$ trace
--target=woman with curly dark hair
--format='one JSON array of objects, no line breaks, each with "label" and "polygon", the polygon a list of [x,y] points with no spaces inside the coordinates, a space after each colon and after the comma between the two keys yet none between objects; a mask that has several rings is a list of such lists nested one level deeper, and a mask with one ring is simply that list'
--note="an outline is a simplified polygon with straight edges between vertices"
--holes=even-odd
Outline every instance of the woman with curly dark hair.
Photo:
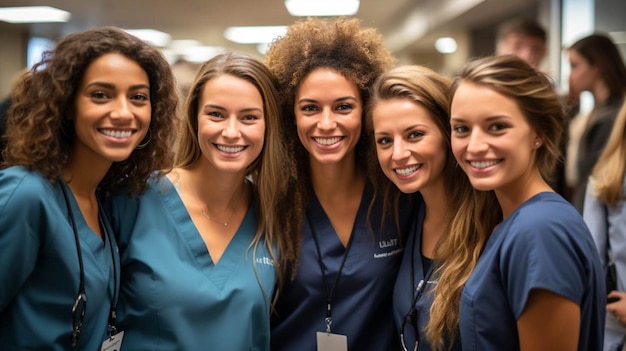
[{"label": "woman with curly dark hair", "polygon": [[393,65],[394,59],[384,47],[381,36],[376,30],[361,28],[358,19],[310,19],[298,21],[289,27],[286,36],[273,43],[266,56],[266,63],[277,77],[282,102],[283,133],[289,152],[288,163],[290,175],[288,194],[279,209],[285,234],[292,238],[297,256],[288,271],[293,277],[282,287],[272,322],[272,350],[316,350],[335,343],[352,350],[390,350],[399,347],[393,328],[391,293],[401,257],[399,229],[406,225],[404,216],[396,223],[382,220],[381,201],[372,202],[373,186],[368,174],[369,163],[376,159],[367,154],[372,145],[363,125],[370,87],[378,76]]},{"label": "woman with curly dark hair", "polygon": [[177,106],[175,84],[168,63],[157,49],[118,28],[104,27],[66,36],[28,73],[9,113],[5,167],[0,173],[0,278],[0,343],[4,349],[97,350],[104,343],[118,342],[122,334],[115,334],[115,312],[119,289],[120,267],[116,241],[100,202],[103,193],[126,189],[132,192],[142,192],[154,167],[167,168],[170,164],[170,148]]}]

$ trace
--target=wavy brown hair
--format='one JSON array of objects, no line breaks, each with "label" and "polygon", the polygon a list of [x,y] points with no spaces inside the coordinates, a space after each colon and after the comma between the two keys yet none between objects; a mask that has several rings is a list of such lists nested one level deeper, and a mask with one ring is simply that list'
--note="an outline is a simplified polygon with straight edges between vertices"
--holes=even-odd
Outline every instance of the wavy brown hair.
[{"label": "wavy brown hair", "polygon": [[[435,298],[430,310],[431,318],[427,327],[427,335],[435,350],[444,349],[444,335],[454,340],[458,328],[460,299],[464,285],[471,274],[488,239],[497,224],[502,221],[502,210],[493,191],[480,192],[475,190],[464,192],[458,203],[459,209],[452,220],[450,232],[445,245],[439,246],[437,255],[443,263],[438,270],[439,280],[435,290]],[[538,134],[543,142],[537,151],[535,165],[546,180],[550,179],[560,154],[559,146],[564,128],[563,107],[547,76],[531,67],[528,63],[513,55],[493,56],[475,60],[467,64],[461,73],[454,81],[450,91],[451,103],[459,85],[465,82],[469,82],[487,87],[514,100],[529,124]]]},{"label": "wavy brown hair", "polygon": [[[369,89],[379,75],[394,65],[395,59],[384,46],[381,34],[372,28],[362,28],[359,19],[340,18],[330,19],[310,18],[297,21],[289,26],[286,35],[272,43],[266,55],[265,62],[277,79],[281,102],[281,114],[283,121],[282,136],[286,143],[288,154],[284,171],[289,173],[288,195],[275,210],[280,213],[281,226],[285,234],[292,238],[296,260],[291,268],[291,276],[295,274],[301,242],[301,232],[305,210],[310,197],[311,178],[308,153],[299,140],[296,127],[294,106],[296,92],[302,81],[316,68],[329,68],[338,72],[357,87],[365,107],[369,100]],[[369,160],[367,150],[370,138],[362,127],[362,134],[355,148],[357,166],[366,174]],[[361,118],[363,126],[365,116]]]},{"label": "wavy brown hair", "polygon": [[[383,73],[376,81],[371,90],[371,97],[366,118],[366,130],[372,135],[374,131],[372,111],[379,102],[395,99],[406,99],[422,106],[430,113],[431,117],[436,124],[443,140],[442,149],[445,154],[446,158],[442,176],[446,185],[446,199],[450,199],[450,209],[455,207],[453,200],[458,189],[471,186],[465,175],[457,165],[450,145],[451,129],[449,121],[449,114],[448,93],[451,81],[447,78],[424,66],[411,65],[413,66],[401,66]],[[369,171],[375,185],[375,196],[383,199],[383,213],[393,211],[397,221],[397,211],[400,192],[397,188],[385,175],[377,162],[371,162]],[[372,139],[370,153],[372,158],[376,160],[376,143]]]},{"label": "wavy brown hair", "polygon": [[174,136],[178,100],[174,79],[168,63],[158,49],[118,28],[112,27],[102,27],[66,36],[52,50],[45,53],[41,61],[25,74],[20,89],[15,95],[7,123],[7,146],[4,152],[4,166],[20,165],[39,172],[53,183],[67,165],[74,137],[72,120],[74,116],[74,102],[79,85],[86,70],[94,60],[107,53],[119,53],[138,63],[148,75],[150,84],[151,120],[148,133],[141,143],[147,146],[133,151],[129,158],[121,162],[115,161],[99,185],[103,191],[115,191],[123,187],[134,194],[145,190],[147,180],[155,169],[165,169],[171,166],[171,146]]},{"label": "wavy brown hair", "polygon": [[[279,220],[282,213],[276,210],[281,204],[281,199],[286,196],[287,175],[284,171],[283,163],[286,157],[286,151],[280,134],[281,130],[280,108],[275,78],[269,70],[262,62],[244,53],[229,53],[216,56],[202,65],[189,91],[185,104],[184,125],[175,158],[175,167],[187,168],[197,162],[202,156],[198,138],[198,118],[200,110],[200,100],[207,82],[221,75],[230,75],[244,80],[255,86],[262,98],[263,102],[265,125],[264,145],[260,154],[247,170],[255,190],[254,200],[257,208],[257,231],[252,243],[255,248],[264,236],[263,244],[267,247],[273,260],[277,276],[278,286],[282,286],[284,278],[284,269],[293,259],[293,246],[284,233]],[[272,245],[276,245],[276,253]]]}]

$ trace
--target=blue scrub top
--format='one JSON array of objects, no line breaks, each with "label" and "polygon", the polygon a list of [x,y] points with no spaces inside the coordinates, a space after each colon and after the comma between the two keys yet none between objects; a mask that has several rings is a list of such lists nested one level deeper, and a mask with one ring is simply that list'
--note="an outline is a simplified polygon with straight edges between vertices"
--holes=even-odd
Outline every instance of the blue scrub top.
[{"label": "blue scrub top", "polygon": [[462,293],[460,308],[460,334],[464,351],[519,350],[519,339],[516,322],[525,308],[531,289],[544,289],[571,300],[580,306],[581,318],[578,351],[602,350],[606,298],[603,273],[599,256],[590,233],[582,218],[572,205],[567,202],[558,194],[547,192],[536,195],[521,205],[499,225],[488,240],[484,250]]},{"label": "blue scrub top", "polygon": [[[0,350],[70,350],[72,327],[72,307],[79,290],[80,271],[75,239],[60,183],[54,186],[37,172],[32,172],[16,165],[0,172]],[[72,193],[67,191],[78,232],[84,267],[85,285],[87,300],[85,315],[79,338],[78,350],[99,350],[106,335],[108,318],[115,288],[113,270],[120,267],[116,244],[111,234],[111,242],[103,235],[102,239],[89,228]],[[115,267],[112,260],[111,244],[114,249]],[[111,228],[105,220],[109,233]]]},{"label": "blue scrub top", "polygon": [[[395,222],[391,219],[386,219],[384,227],[381,231],[381,205],[377,203],[373,209],[370,226],[366,221],[368,207],[372,198],[372,187],[367,184],[356,217],[351,246],[332,298],[332,333],[347,335],[348,350],[399,350],[399,341],[393,326],[392,301],[392,290],[402,255],[402,247]],[[308,210],[310,217],[305,219],[302,233],[303,237],[299,264],[295,280],[287,282],[279,297],[276,307],[276,313],[272,315],[272,351],[316,351],[316,332],[326,330],[326,295],[315,242],[307,220],[312,222],[317,235],[329,286],[333,283],[346,249],[340,241],[330,221],[313,191]],[[413,213],[412,206],[404,196],[400,218],[400,229],[406,233],[410,224],[409,213]]]},{"label": "blue scrub top", "polygon": [[269,350],[270,327],[269,329],[270,302],[276,280],[273,262],[263,241],[255,248],[251,243],[256,232],[255,206],[250,207],[242,223],[216,266],[213,262],[202,238],[191,219],[175,188],[167,178],[152,181],[147,191],[134,201],[122,194],[110,199],[111,220],[118,235],[122,262],[122,286],[119,307],[119,326],[125,331],[122,350],[230,350],[234,351],[255,350]]},{"label": "blue scrub top", "polygon": [[[425,335],[425,328],[430,318],[430,308],[434,299],[433,292],[438,280],[432,275],[434,267],[427,268],[423,267],[423,259],[421,251],[422,230],[425,213],[425,205],[420,195],[416,215],[413,220],[409,234],[393,292],[393,304],[394,320],[398,335],[403,332],[405,345],[411,351],[415,345],[416,339],[414,326],[407,322],[402,330],[403,322],[410,309],[413,296],[417,296],[414,304],[416,313],[417,327],[420,338],[418,351],[431,351],[431,347]],[[460,339],[457,337],[451,351],[461,351]],[[425,283],[422,292],[418,295],[411,295],[416,294],[417,286],[423,279]],[[413,260],[414,285],[411,287],[411,266]],[[449,341],[445,339],[445,345],[448,345]]]}]

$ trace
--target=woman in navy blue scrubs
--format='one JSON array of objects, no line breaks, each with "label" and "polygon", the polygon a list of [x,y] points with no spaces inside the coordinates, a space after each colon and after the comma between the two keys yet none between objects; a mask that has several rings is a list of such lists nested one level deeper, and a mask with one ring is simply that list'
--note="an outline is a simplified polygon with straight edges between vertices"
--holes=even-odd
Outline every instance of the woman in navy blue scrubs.
[{"label": "woman in navy blue scrubs", "polygon": [[[391,298],[393,286],[402,255],[399,231],[407,230],[407,216],[400,214],[398,223],[391,217],[382,222],[382,201],[372,203],[373,187],[367,171],[372,159],[367,153],[371,140],[364,127],[365,107],[369,99],[369,89],[376,78],[393,64],[393,58],[384,47],[381,35],[373,29],[363,29],[357,19],[309,19],[296,22],[289,27],[287,33],[270,47],[265,61],[278,79],[285,130],[283,134],[290,152],[286,172],[290,172],[289,196],[280,210],[283,215],[285,233],[293,238],[299,250],[296,264],[289,271],[296,276],[281,287],[272,321],[272,350],[323,350],[332,345],[335,349],[366,350],[397,350],[398,339],[393,327]],[[402,206],[410,210],[409,203]]]},{"label": "woman in navy blue scrubs", "polygon": [[[484,225],[486,235],[477,241],[470,237],[458,246],[471,245],[480,253],[479,259],[469,258],[464,262],[460,256],[450,262],[474,268],[456,300],[448,300],[450,309],[459,305],[459,326],[463,350],[602,350],[606,300],[603,269],[590,232],[576,209],[553,190],[546,181],[552,175],[558,154],[563,125],[562,105],[550,84],[550,80],[516,56],[486,58],[469,63],[452,85],[450,114],[452,150],[460,166],[467,175],[474,188],[492,195],[498,201],[497,205],[483,208],[485,214],[498,214],[501,221],[493,223],[487,215],[470,218]],[[458,237],[462,238],[462,231],[457,231]]]},{"label": "woman in navy blue scrubs", "polygon": [[395,325],[401,340],[403,350],[430,350],[435,346],[451,350],[460,350],[460,344],[456,329],[448,331],[446,340],[427,340],[426,327],[430,318],[430,309],[436,289],[438,272],[441,263],[438,259],[437,249],[446,249],[446,239],[452,218],[458,207],[458,200],[463,192],[472,192],[472,187],[453,157],[450,142],[450,128],[448,110],[448,93],[450,80],[423,66],[402,66],[384,73],[374,84],[367,123],[373,132],[381,174],[377,183],[384,184],[383,196],[392,197],[398,190],[407,194],[418,192],[421,198],[420,205],[414,216],[394,290],[393,304]]}]

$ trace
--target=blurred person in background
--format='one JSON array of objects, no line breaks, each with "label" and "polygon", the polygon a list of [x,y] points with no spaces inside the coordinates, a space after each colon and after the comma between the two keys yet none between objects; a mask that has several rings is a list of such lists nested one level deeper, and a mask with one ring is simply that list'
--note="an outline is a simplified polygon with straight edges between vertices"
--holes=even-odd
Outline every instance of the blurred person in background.
[{"label": "blurred person in background", "polygon": [[622,350],[626,337],[626,197],[626,102],[619,112],[605,149],[601,155],[592,172],[587,188],[583,211],[583,217],[589,228],[597,247],[607,275],[607,308],[604,344],[604,351],[611,351]]},{"label": "blurred person in background", "polygon": [[546,30],[539,23],[534,20],[526,18],[515,18],[500,25],[498,29],[496,40],[496,49],[495,54],[499,56],[502,55],[513,54],[521,58],[530,64],[533,68],[538,69],[546,56],[547,52],[547,37]]},{"label": "blurred person in background", "polygon": [[602,152],[611,132],[617,113],[621,106],[626,92],[626,67],[618,49],[611,39],[606,35],[598,33],[582,38],[571,46],[567,51],[571,68],[569,79],[569,94],[573,99],[577,99],[583,91],[588,91],[592,94],[594,101],[594,106],[587,119],[580,138],[576,156],[571,158],[576,164],[576,185],[573,191],[573,203],[578,211],[582,213],[586,187],[590,173]]}]

